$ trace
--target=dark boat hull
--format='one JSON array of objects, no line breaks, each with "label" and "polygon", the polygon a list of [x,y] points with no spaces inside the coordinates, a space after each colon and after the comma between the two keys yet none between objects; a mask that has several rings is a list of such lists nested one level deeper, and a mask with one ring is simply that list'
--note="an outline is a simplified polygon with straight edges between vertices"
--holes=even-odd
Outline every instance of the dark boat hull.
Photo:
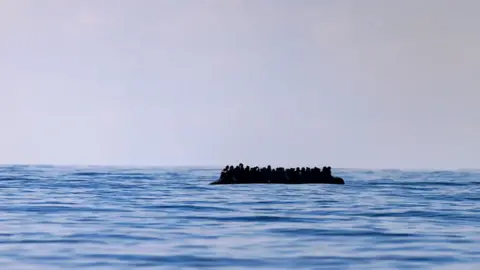
[{"label": "dark boat hull", "polygon": [[266,180],[267,181],[244,181],[246,180],[239,182],[235,181],[235,179],[227,179],[221,178],[217,180],[210,183],[210,185],[221,185],[242,184],[337,184],[344,185],[345,183],[343,179],[339,177],[330,177],[332,178],[314,180],[310,181],[295,182],[287,181],[274,181],[274,182]]}]

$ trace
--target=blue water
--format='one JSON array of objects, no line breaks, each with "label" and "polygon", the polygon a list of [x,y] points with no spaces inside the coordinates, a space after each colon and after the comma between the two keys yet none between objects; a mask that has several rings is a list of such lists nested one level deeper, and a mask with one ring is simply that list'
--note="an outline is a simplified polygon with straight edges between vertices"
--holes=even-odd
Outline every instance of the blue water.
[{"label": "blue water", "polygon": [[0,172],[0,269],[7,269],[174,269],[435,269],[480,269],[480,172],[442,171],[430,172],[334,170],[334,174],[344,177],[347,185],[250,185],[212,186],[206,185],[218,176],[219,169],[70,167],[34,166],[2,166]]}]

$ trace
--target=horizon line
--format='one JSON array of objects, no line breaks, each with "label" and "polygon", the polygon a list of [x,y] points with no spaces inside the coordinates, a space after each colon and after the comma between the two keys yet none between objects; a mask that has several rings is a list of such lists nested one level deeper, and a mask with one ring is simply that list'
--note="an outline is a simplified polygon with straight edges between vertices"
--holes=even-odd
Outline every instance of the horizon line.
[{"label": "horizon line", "polygon": [[[137,165],[129,164],[74,164],[36,163],[0,163],[0,167],[17,166],[27,166],[50,167],[100,167],[123,168],[197,168],[220,169],[224,168],[227,165],[210,165],[188,164],[170,165],[148,164]],[[480,168],[443,168],[399,167],[331,167],[336,170],[392,170],[415,171],[457,171],[480,170]],[[314,166],[276,166],[270,165],[272,168],[281,167],[285,168],[306,167],[316,167]],[[258,167],[264,167],[269,166],[267,165],[263,165]],[[320,168],[323,166],[315,166]],[[249,164],[244,163],[245,166]]]}]

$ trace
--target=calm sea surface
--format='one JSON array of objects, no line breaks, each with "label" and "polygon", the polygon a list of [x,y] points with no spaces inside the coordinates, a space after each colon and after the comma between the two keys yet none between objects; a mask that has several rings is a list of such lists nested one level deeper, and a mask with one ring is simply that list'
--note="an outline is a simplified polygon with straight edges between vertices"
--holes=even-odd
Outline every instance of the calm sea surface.
[{"label": "calm sea surface", "polygon": [[205,269],[480,269],[480,171],[439,171],[415,172],[388,170],[374,171],[334,170],[334,174],[344,177],[347,185],[248,185],[212,186],[206,185],[218,176],[219,169],[165,168],[54,167],[48,166],[2,166],[0,172],[0,269]]}]

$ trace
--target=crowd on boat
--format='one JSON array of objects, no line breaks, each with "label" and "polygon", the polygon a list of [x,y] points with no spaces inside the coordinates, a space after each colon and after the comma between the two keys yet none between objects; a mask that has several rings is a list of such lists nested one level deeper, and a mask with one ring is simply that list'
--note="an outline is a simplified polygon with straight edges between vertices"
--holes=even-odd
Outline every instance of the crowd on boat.
[{"label": "crowd on boat", "polygon": [[287,168],[281,167],[273,168],[269,165],[266,167],[255,167],[245,166],[241,163],[236,166],[227,166],[221,171],[220,180],[227,181],[233,183],[309,183],[327,181],[333,178],[331,168],[325,166],[321,169],[317,167],[312,168],[306,167]]}]

